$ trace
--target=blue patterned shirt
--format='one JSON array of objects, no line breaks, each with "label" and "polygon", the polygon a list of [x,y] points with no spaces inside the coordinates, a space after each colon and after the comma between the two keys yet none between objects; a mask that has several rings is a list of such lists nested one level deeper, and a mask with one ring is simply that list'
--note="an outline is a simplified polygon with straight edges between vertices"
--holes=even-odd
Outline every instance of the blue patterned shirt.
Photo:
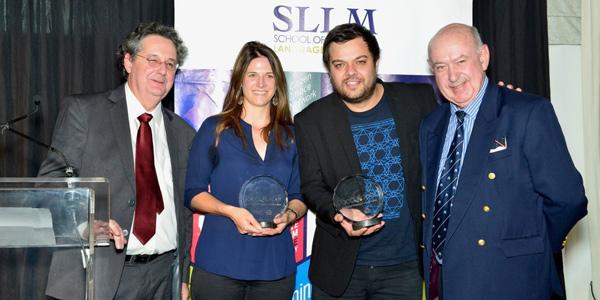
[{"label": "blue patterned shirt", "polygon": [[416,259],[416,255],[412,220],[406,203],[405,186],[405,181],[400,150],[400,142],[396,129],[396,123],[391,113],[385,95],[376,106],[368,111],[359,113],[348,110],[353,138],[363,175],[370,177],[380,184],[383,190],[384,198],[384,209],[383,214],[386,224],[379,232],[362,238],[356,264],[365,265],[381,266],[398,264]]}]

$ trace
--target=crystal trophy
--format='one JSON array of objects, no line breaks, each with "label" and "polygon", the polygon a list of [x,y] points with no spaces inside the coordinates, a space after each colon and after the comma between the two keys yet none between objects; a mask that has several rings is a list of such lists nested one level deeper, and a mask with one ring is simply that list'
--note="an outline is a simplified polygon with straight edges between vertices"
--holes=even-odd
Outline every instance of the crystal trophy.
[{"label": "crystal trophy", "polygon": [[381,186],[375,181],[367,176],[359,175],[352,175],[344,178],[337,184],[334,190],[333,201],[334,208],[347,219],[351,221],[354,230],[372,226],[380,223],[381,219],[378,215],[383,210],[384,202],[383,192]]},{"label": "crystal trophy", "polygon": [[262,228],[275,228],[274,218],[285,211],[288,202],[286,189],[281,183],[271,176],[264,175],[260,175],[248,179],[241,187],[239,195],[239,203],[240,207],[247,209],[256,219],[260,224]]}]

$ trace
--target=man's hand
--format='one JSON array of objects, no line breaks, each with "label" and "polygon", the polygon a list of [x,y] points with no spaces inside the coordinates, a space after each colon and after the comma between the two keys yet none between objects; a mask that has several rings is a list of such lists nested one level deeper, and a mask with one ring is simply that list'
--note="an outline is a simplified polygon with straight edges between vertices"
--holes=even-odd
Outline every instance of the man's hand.
[{"label": "man's hand", "polygon": [[505,86],[506,88],[520,92],[522,92],[522,89],[519,87],[513,88],[515,87],[511,84],[506,84],[502,81],[500,81],[499,80],[498,85],[503,87]]},{"label": "man's hand", "polygon": [[110,219],[108,224],[109,230],[109,235],[110,239],[114,240],[115,246],[115,248],[120,250],[124,248],[124,246],[127,242],[127,240],[124,235],[123,231],[119,224],[114,220]]},{"label": "man's hand", "polygon": [[181,286],[181,300],[186,300],[190,299],[189,289],[187,283],[182,283]]},{"label": "man's hand", "polygon": [[[353,230],[351,222],[342,215],[338,213],[334,216],[334,220],[339,223],[346,232],[348,236],[354,237],[370,235],[380,230],[385,224],[384,220],[380,223],[369,227],[362,228],[357,230]],[[380,214],[376,217],[378,218],[382,217],[382,214]]]},{"label": "man's hand", "polygon": [[[115,248],[119,250],[123,249],[127,241],[121,228],[119,224],[114,220],[110,219],[108,223],[104,221],[96,220],[94,221],[93,230],[97,240],[104,240],[108,239],[113,240],[115,244]],[[89,233],[87,224],[86,222],[85,229],[81,234],[83,238],[87,239]]]}]

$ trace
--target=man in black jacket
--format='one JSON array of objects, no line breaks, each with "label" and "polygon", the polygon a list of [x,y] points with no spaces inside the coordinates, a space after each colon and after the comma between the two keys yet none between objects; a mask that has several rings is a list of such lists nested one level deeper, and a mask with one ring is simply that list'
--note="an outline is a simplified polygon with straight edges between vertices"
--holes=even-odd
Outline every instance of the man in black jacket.
[{"label": "man in black jacket", "polygon": [[[356,24],[342,24],[330,31],[325,40],[323,48],[323,61],[329,72],[334,92],[310,105],[295,117],[303,192],[307,203],[317,216],[309,276],[312,283],[314,299],[358,298],[421,299],[422,278],[419,273],[421,229],[420,178],[418,135],[420,122],[436,105],[432,88],[427,85],[391,83],[384,83],[377,79],[377,66],[380,50],[376,39],[368,29]],[[351,222],[335,211],[332,200],[333,190],[342,178],[356,174],[368,176],[380,184],[384,192],[383,223],[353,231]]]}]

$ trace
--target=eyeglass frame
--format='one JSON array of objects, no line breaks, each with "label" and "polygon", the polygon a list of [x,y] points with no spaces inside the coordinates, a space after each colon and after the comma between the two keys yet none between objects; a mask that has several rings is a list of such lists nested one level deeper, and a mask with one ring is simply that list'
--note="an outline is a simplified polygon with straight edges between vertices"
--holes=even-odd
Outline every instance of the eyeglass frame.
[{"label": "eyeglass frame", "polygon": [[175,63],[174,62],[172,70],[169,66],[170,62],[168,61],[164,61],[160,60],[157,56],[153,55],[149,57],[139,54],[135,54],[135,56],[138,56],[143,58],[147,61],[149,66],[153,68],[156,68],[163,65],[164,64],[167,70],[170,71],[175,72],[179,67],[179,63]]}]

